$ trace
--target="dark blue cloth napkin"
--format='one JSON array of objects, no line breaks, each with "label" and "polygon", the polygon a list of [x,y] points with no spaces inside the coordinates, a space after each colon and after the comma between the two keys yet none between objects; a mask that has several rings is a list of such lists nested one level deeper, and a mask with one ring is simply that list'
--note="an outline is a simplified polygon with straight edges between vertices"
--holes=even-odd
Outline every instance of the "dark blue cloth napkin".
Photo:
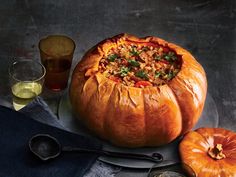
[{"label": "dark blue cloth napkin", "polygon": [[55,137],[59,140],[62,145],[73,146],[77,146],[85,148],[94,148],[99,149],[101,148],[101,144],[93,139],[68,132],[36,121],[31,118],[24,114],[2,106],[0,106],[0,177],[80,177],[84,175],[94,162],[96,160],[97,156],[93,154],[65,153],[64,153],[57,158],[46,162],[43,162],[35,157],[29,150],[28,143],[29,139],[34,135],[40,133],[49,134]]}]

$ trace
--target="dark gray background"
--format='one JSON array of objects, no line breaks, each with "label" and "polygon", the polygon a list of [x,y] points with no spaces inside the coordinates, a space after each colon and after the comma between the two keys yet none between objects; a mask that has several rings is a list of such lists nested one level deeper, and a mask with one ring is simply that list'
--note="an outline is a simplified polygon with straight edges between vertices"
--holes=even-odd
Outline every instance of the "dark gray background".
[{"label": "dark gray background", "polygon": [[108,0],[25,0],[1,0],[0,5],[0,103],[9,100],[10,91],[9,87],[7,69],[10,63],[16,58],[31,58],[39,61],[39,52],[37,46],[40,38],[50,34],[65,34],[73,38],[77,46],[75,52],[73,64],[77,63],[86,50],[105,38],[110,37],[119,33],[127,32],[141,37],[150,35],[157,36],[184,47],[192,53],[204,67],[207,74],[208,82],[208,91],[216,102],[217,107],[220,119],[218,126],[236,131],[236,93],[235,89],[236,85],[236,13],[235,0],[141,0],[137,1],[131,0],[122,0],[118,1]]}]

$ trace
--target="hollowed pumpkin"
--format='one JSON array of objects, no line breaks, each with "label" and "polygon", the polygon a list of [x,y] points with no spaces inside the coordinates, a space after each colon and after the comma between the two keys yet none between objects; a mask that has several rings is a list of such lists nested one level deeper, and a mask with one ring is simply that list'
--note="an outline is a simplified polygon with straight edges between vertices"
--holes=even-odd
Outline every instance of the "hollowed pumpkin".
[{"label": "hollowed pumpkin", "polygon": [[190,166],[198,177],[236,177],[236,133],[222,128],[201,128],[194,131],[192,131],[186,134],[180,144],[179,149],[181,158],[183,162]]},{"label": "hollowed pumpkin", "polygon": [[[207,90],[207,83],[205,73],[202,67],[189,52],[178,46],[156,37],[152,37],[138,38],[134,36],[126,34],[121,34],[105,40],[104,40],[88,51],[74,69],[69,92],[73,110],[87,127],[100,137],[120,146],[131,147],[157,146],[169,143],[190,129],[195,125],[199,118],[203,109]],[[172,65],[178,57],[177,65],[177,70],[170,71],[171,66],[162,65],[159,68],[167,67],[168,69],[164,68],[162,76],[155,71],[162,80],[158,86],[150,83],[153,79],[147,80],[147,76],[154,77],[158,76],[151,76],[151,72],[145,75],[141,70],[142,63],[139,64],[135,63],[135,51],[140,54],[147,46],[149,50],[161,51],[162,56],[155,57],[158,61],[168,62]],[[117,78],[115,74],[108,77],[100,70],[104,58],[112,61],[116,60],[121,63],[120,69],[124,72]],[[113,51],[117,51],[120,46],[130,46],[131,54],[127,53],[127,59],[123,56],[119,58],[109,55]],[[126,84],[123,77],[128,74],[126,71],[136,72],[135,74],[139,80],[132,80]],[[168,77],[171,72],[176,74]],[[171,52],[165,54],[166,50]],[[136,51],[139,47],[140,51]],[[168,58],[166,54],[170,54]],[[173,55],[174,57],[170,60]]]}]

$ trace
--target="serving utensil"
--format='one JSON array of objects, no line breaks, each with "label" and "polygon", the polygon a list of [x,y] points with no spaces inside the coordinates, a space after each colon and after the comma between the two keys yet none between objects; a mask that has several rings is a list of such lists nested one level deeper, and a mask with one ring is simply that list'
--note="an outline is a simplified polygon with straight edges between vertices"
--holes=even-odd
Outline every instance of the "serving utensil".
[{"label": "serving utensil", "polygon": [[56,138],[50,135],[46,134],[37,134],[30,139],[29,144],[30,151],[34,154],[39,158],[44,161],[58,157],[62,152],[67,152],[88,153],[92,153],[104,156],[133,159],[142,160],[153,161],[151,162],[159,163],[163,161],[163,156],[159,153],[153,153],[149,155],[144,154],[130,153],[125,153],[109,151],[104,150],[92,149],[87,149],[78,147],[62,146]]}]

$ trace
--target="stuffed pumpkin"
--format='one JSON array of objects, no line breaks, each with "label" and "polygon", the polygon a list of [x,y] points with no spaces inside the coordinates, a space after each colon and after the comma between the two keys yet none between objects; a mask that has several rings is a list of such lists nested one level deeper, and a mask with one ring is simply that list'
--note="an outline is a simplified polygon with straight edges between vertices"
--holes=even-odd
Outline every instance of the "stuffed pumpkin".
[{"label": "stuffed pumpkin", "polygon": [[175,44],[171,43],[157,37],[148,37],[140,38],[127,34],[121,34],[110,38],[106,39],[89,50],[75,68],[73,72],[69,91],[71,104],[74,112],[83,123],[99,137],[105,139],[118,146],[131,147],[158,146],[166,144],[174,140],[179,136],[192,129],[197,122],[202,112],[206,98],[207,88],[207,82],[205,73],[203,68],[191,54],[186,50]]}]

